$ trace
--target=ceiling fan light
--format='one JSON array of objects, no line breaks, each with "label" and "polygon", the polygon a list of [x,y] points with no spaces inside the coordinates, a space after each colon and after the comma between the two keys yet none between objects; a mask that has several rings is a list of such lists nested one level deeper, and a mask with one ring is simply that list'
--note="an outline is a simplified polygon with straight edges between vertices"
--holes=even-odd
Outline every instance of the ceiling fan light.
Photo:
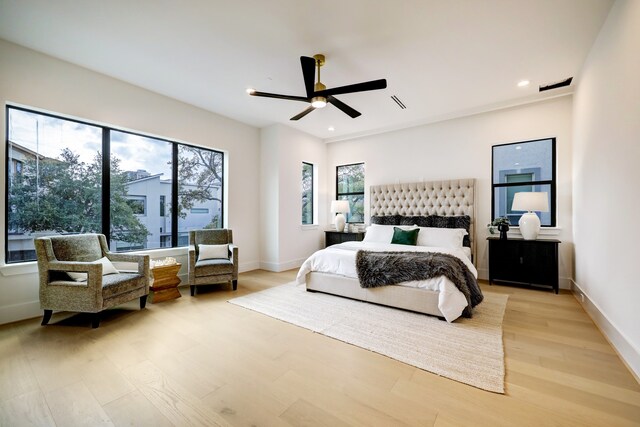
[{"label": "ceiling fan light", "polygon": [[323,108],[326,106],[327,102],[325,97],[318,96],[313,98],[312,99],[311,105],[315,108]]}]

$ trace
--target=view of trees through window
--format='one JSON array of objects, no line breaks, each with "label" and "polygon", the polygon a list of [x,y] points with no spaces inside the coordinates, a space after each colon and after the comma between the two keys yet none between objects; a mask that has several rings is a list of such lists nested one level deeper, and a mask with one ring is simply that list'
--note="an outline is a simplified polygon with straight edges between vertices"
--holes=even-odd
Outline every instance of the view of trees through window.
[{"label": "view of trees through window", "polygon": [[188,231],[192,229],[207,228],[222,228],[223,182],[223,153],[184,145],[178,145],[178,226],[179,246],[188,245]]},{"label": "view of trees through window", "polygon": [[[112,222],[110,227],[111,247],[118,251],[140,249],[152,249],[170,245],[171,225],[171,217],[161,216],[161,197],[164,196],[165,200],[171,200],[172,174],[171,164],[173,144],[166,141],[115,130],[110,130],[110,149],[111,153],[110,176],[111,217],[124,215],[129,221]],[[112,201],[117,201],[116,206],[120,206],[121,197],[125,200],[135,217],[131,218],[128,213],[116,211]],[[162,236],[167,236],[162,244]]]},{"label": "view of trees through window", "polygon": [[336,170],[337,196],[337,200],[348,200],[350,207],[350,213],[346,216],[347,222],[360,223],[364,223],[364,181],[365,177],[364,172],[364,163],[337,166]]},{"label": "view of trees through window", "polygon": [[[34,238],[53,234],[100,233],[108,234],[111,250],[118,251],[187,245],[185,237],[190,229],[222,227],[222,201],[223,153],[130,133],[8,106],[7,136],[7,218],[6,239],[7,245],[6,262],[35,261]],[[178,218],[180,238],[175,244],[172,235],[172,218]],[[178,181],[174,182],[172,160],[175,149],[178,155]],[[103,188],[103,163],[108,163],[109,171],[108,188]],[[171,208],[174,190],[179,194],[178,211],[174,214]],[[103,159],[103,136],[111,159]],[[109,218],[103,218],[103,205],[108,202]]]},{"label": "view of trees through window", "polygon": [[314,212],[313,207],[313,165],[309,163],[303,162],[302,165],[302,225],[308,225],[313,224],[313,216]]}]

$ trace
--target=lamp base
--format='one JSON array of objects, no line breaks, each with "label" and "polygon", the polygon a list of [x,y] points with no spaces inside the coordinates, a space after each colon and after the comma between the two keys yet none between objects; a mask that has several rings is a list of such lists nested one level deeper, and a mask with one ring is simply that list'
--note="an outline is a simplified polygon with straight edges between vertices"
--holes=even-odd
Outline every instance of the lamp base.
[{"label": "lamp base", "polygon": [[343,232],[345,228],[346,221],[345,217],[342,213],[338,213],[335,218],[335,222],[336,230],[339,232]]},{"label": "lamp base", "polygon": [[540,230],[541,226],[540,219],[536,214],[532,212],[527,213],[523,214],[519,221],[520,232],[525,240],[536,240]]}]

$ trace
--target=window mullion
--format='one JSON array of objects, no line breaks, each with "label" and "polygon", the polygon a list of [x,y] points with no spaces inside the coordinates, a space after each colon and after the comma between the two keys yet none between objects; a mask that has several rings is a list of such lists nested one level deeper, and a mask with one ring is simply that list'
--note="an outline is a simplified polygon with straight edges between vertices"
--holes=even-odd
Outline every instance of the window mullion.
[{"label": "window mullion", "polygon": [[110,246],[110,227],[111,223],[110,210],[111,205],[110,201],[110,172],[111,168],[110,161],[110,129],[102,126],[102,193],[102,232],[105,236],[107,241],[107,245]]},{"label": "window mullion", "polygon": [[179,240],[178,233],[178,205],[179,201],[178,186],[178,143],[172,143],[172,169],[171,200],[171,247],[178,247]]}]

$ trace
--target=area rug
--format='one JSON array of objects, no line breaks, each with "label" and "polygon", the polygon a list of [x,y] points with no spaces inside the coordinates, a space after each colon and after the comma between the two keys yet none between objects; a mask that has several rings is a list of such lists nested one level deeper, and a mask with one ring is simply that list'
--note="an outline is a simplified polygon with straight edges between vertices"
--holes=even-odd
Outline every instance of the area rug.
[{"label": "area rug", "polygon": [[354,345],[392,358],[453,380],[496,393],[504,393],[504,355],[502,337],[502,323],[508,296],[486,292],[484,301],[476,307],[472,320],[461,318],[450,324],[434,317],[320,293],[307,292],[304,286],[291,283],[233,299],[228,302]]}]

